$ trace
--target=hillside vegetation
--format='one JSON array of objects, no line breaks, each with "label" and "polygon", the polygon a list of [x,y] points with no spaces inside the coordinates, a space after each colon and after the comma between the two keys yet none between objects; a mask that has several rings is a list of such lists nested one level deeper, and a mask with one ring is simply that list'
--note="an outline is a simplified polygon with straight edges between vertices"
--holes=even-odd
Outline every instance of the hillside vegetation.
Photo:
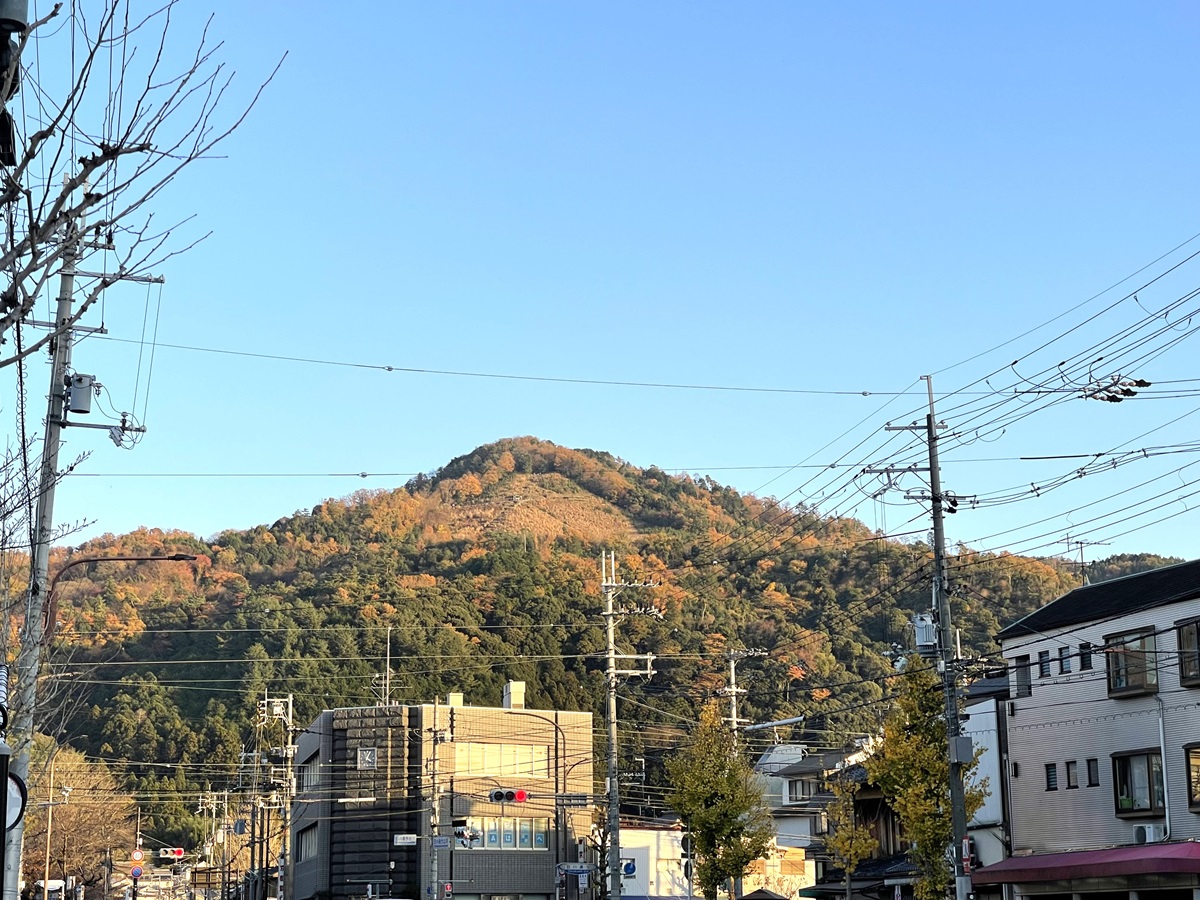
[{"label": "hillside vegetation", "polygon": [[[856,521],[785,508],[715,483],[632,466],[603,452],[568,449],[530,437],[490,443],[397,490],[360,492],[246,531],[226,531],[207,543],[187,534],[148,529],[93,541],[72,551],[75,556],[195,553],[196,562],[86,564],[70,569],[59,584],[59,623],[48,682],[72,699],[63,728],[75,747],[111,762],[140,795],[154,831],[170,845],[196,837],[195,798],[200,789],[228,786],[243,749],[256,743],[256,703],[265,696],[293,695],[300,726],[327,707],[375,704],[387,656],[392,660],[392,700],[423,703],[452,690],[464,692],[469,703],[499,705],[505,680],[525,680],[531,707],[593,710],[600,725],[604,691],[599,554],[611,548],[624,579],[659,583],[654,589],[624,591],[619,600],[652,604],[662,617],[635,615],[620,621],[620,651],[656,654],[654,678],[625,680],[621,688],[622,742],[629,755],[647,758],[652,771],[706,701],[727,683],[729,649],[760,648],[767,653],[739,664],[740,714],[752,722],[807,716],[804,726],[781,736],[824,744],[879,727],[889,695],[896,651],[911,645],[911,614],[929,607],[931,550],[925,543],[886,540]],[[955,616],[965,651],[979,658],[995,656],[994,631],[1077,584],[1073,569],[1057,560],[974,553],[962,547],[950,560]],[[1117,575],[1163,561],[1116,557],[1104,563],[1105,575]],[[630,795],[647,815],[656,808],[656,794]]]}]

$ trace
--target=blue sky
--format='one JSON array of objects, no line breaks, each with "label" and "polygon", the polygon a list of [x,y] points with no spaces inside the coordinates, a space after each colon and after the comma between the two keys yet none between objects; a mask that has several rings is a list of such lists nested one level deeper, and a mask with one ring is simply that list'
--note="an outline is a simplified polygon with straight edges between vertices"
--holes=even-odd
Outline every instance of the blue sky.
[{"label": "blue sky", "polygon": [[[920,417],[931,372],[945,431],[943,485],[964,498],[947,534],[984,549],[1061,554],[1070,540],[1096,542],[1086,555],[1142,551],[1196,557],[1193,470],[1198,406],[1187,300],[1164,312],[1200,283],[1197,195],[1194,53],[1200,14],[1192,4],[374,3],[352,10],[308,3],[186,1],[173,27],[182,47],[208,13],[236,78],[230,113],[287,53],[283,68],[218,158],[195,166],[161,198],[161,217],[197,216],[181,233],[214,235],[166,266],[148,399],[149,348],[136,344],[159,291],[128,285],[112,291],[103,310],[109,336],[81,342],[74,364],[104,381],[118,409],[146,405],[147,435],[134,450],[117,450],[98,431],[71,431],[67,452],[93,452],[57,494],[60,522],[91,521],[70,540],[147,525],[210,534],[266,522],[360,488],[390,488],[499,437],[531,434],[566,446],[604,449],[635,464],[699,472],[740,488],[846,513],[897,534],[925,529],[918,472],[875,499],[880,478],[852,475],[865,466],[912,465],[920,454],[884,425]],[[1119,405],[1080,399],[1071,390],[1093,377],[1145,378],[1156,386]],[[1088,460],[1022,460],[1150,449],[1050,491],[1045,485]],[[722,391],[433,374],[429,371],[771,389]],[[1141,322],[1145,341],[1104,342]],[[1058,379],[1054,367],[1078,354],[1081,361]]]}]

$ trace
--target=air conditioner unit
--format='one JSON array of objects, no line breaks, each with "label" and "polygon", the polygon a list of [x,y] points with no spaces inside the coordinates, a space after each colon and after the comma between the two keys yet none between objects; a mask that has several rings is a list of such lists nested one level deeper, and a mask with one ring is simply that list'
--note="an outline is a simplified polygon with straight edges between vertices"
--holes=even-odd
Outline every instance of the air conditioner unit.
[{"label": "air conditioner unit", "polygon": [[1165,836],[1165,826],[1156,824],[1139,824],[1134,827],[1134,843],[1141,844],[1154,843],[1163,840]]}]

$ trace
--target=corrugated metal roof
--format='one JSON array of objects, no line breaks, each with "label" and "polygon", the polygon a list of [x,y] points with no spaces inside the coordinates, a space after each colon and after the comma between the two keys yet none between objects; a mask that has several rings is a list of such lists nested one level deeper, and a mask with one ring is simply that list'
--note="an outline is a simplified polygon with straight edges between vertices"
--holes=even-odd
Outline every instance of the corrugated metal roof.
[{"label": "corrugated metal roof", "polygon": [[1200,559],[1076,588],[1003,629],[997,635],[997,641],[1017,636],[1043,633],[1049,630],[1188,600],[1200,596]]}]

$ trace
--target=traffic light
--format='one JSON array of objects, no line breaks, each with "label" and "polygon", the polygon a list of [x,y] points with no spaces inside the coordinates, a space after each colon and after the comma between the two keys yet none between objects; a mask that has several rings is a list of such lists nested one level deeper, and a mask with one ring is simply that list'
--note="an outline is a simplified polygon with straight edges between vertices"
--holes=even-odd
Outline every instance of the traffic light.
[{"label": "traffic light", "polygon": [[175,847],[177,848],[159,848],[159,859],[168,859],[181,860],[184,856],[184,852],[183,848]]},{"label": "traffic light", "polygon": [[446,882],[443,886],[443,896],[444,900],[452,900],[453,894],[453,886],[451,882]]},{"label": "traffic light", "polygon": [[524,803],[529,797],[528,791],[522,789],[495,789],[490,792],[489,798],[492,802],[501,803]]}]

